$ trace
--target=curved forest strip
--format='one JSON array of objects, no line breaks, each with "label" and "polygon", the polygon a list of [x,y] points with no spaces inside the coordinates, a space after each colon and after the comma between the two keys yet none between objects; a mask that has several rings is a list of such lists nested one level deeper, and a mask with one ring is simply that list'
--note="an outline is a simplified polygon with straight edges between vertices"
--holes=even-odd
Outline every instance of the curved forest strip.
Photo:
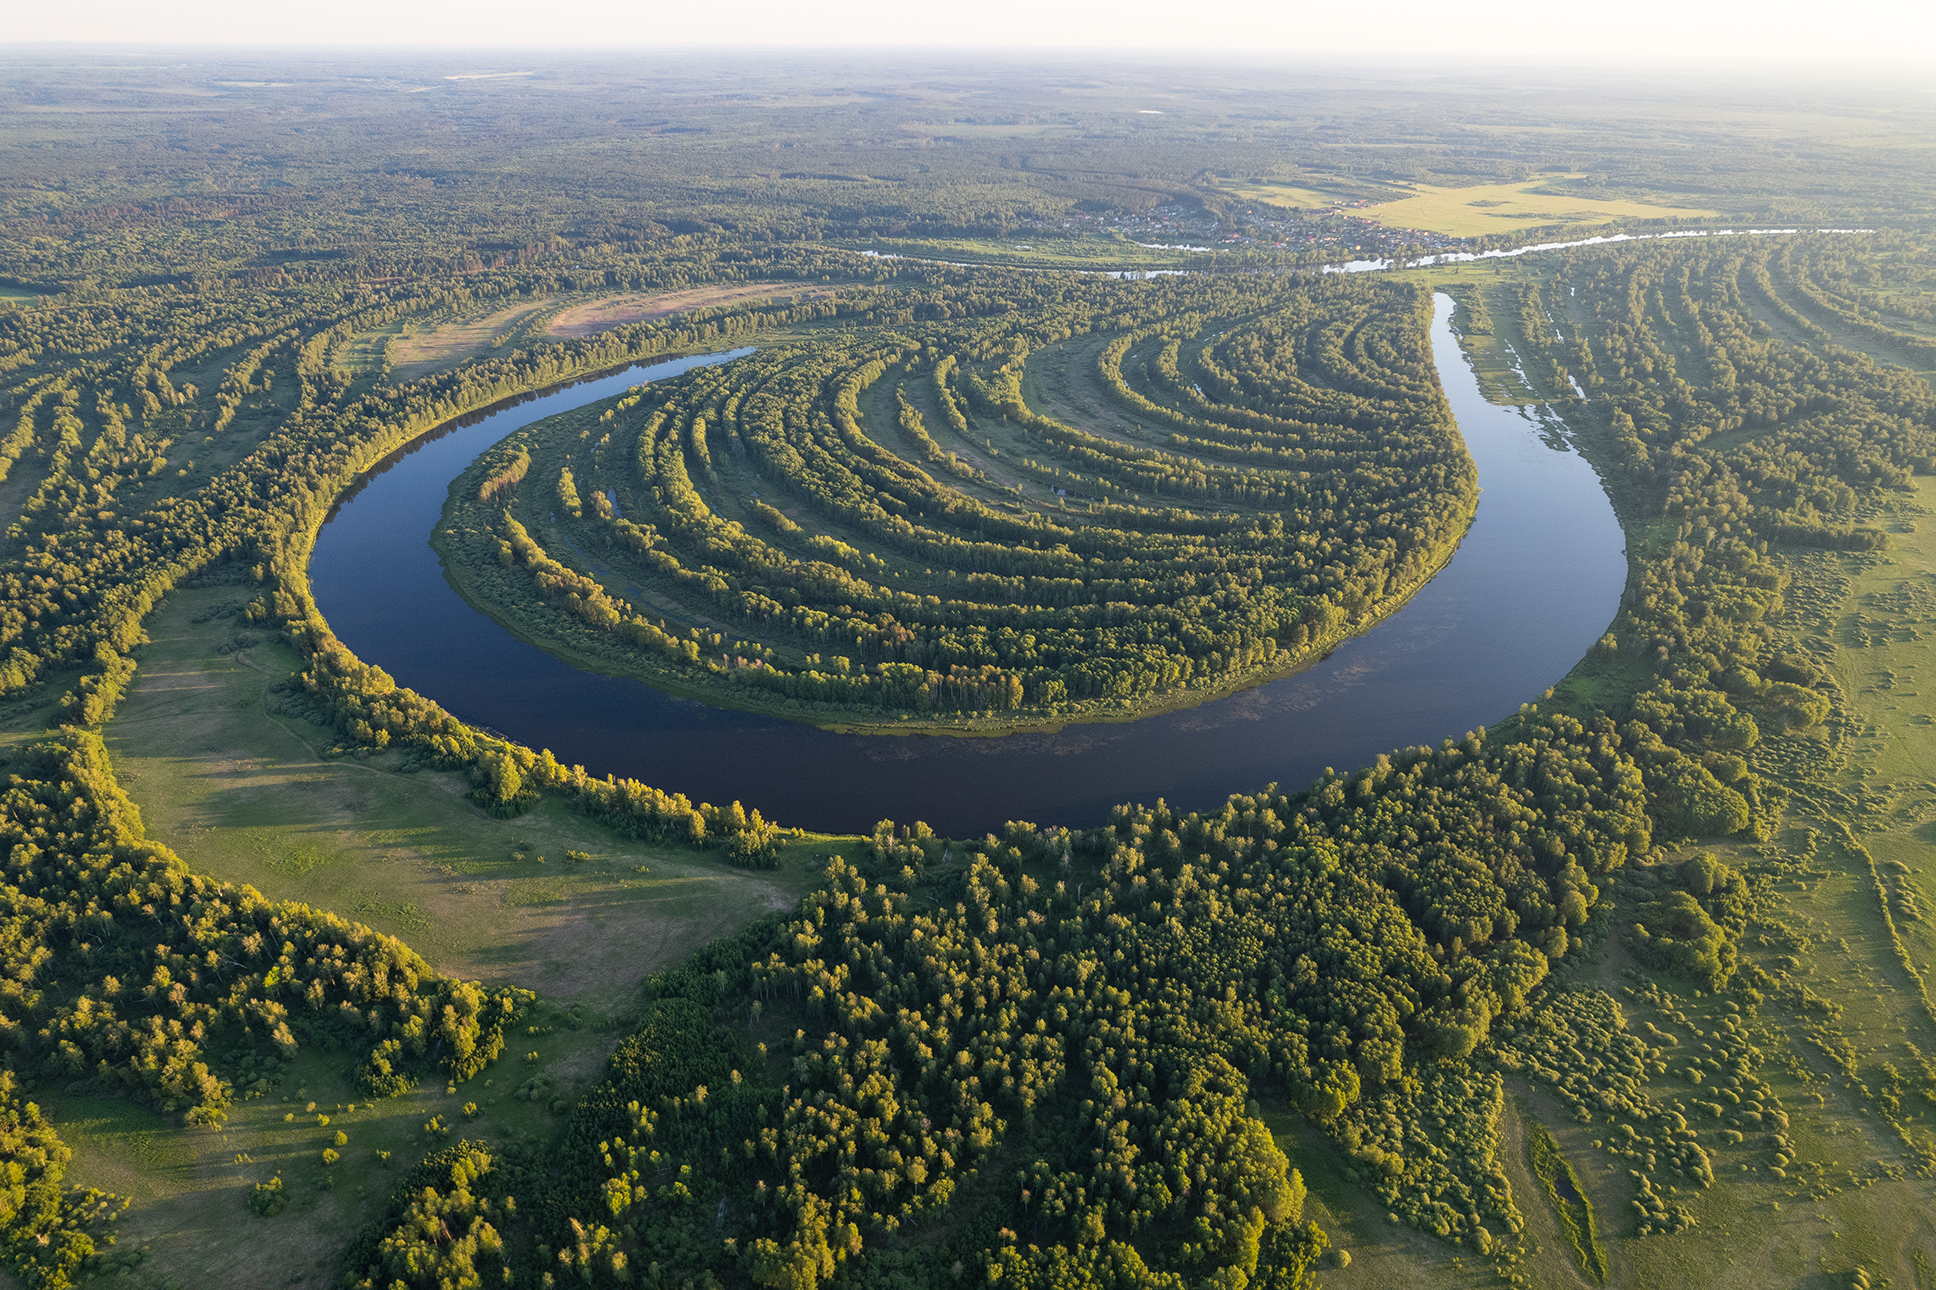
[{"label": "curved forest strip", "polygon": [[[1001,321],[913,326],[770,348],[729,367],[647,387],[602,412],[532,426],[481,457],[456,486],[436,539],[466,595],[532,639],[680,692],[823,724],[974,731],[1135,714],[1213,696],[1309,662],[1404,599],[1450,558],[1476,504],[1476,478],[1430,363],[1430,296],[1410,284],[1362,279],[1055,283],[1021,274],[985,287]],[[1050,411],[1027,393],[1048,383],[1071,394]],[[1091,338],[1123,332],[1099,351]]]}]

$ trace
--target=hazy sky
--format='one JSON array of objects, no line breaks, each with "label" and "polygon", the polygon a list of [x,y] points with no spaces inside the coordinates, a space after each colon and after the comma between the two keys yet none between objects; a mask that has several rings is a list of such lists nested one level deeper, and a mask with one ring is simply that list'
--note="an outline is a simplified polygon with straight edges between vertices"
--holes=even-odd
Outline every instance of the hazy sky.
[{"label": "hazy sky", "polygon": [[1769,62],[1872,61],[1936,65],[1936,2],[1917,0],[1631,0],[1597,5],[1541,0],[1197,0],[989,0],[910,3],[906,0],[738,0],[706,4],[660,0],[596,0],[542,4],[519,0],[334,0],[327,4],[292,4],[261,0],[74,0],[59,4],[13,0],[0,41],[324,45],[662,46],[703,44],[737,46],[938,46],[992,49],[1097,47],[1154,51],[1235,51],[1242,54],[1452,55],[1565,63],[1621,61]]}]

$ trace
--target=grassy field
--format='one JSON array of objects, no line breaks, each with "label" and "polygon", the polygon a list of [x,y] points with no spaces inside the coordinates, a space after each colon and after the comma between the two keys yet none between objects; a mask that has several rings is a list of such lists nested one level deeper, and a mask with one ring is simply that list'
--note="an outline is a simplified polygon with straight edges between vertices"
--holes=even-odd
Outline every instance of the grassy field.
[{"label": "grassy field", "polygon": [[1312,178],[1301,185],[1260,178],[1225,180],[1219,185],[1222,189],[1250,199],[1268,202],[1281,208],[1311,210],[1368,198],[1389,200],[1404,194],[1404,190],[1387,185],[1319,178]]},{"label": "grassy field", "polygon": [[1665,207],[1634,201],[1600,199],[1571,195],[1555,187],[1576,176],[1544,175],[1525,182],[1440,188],[1420,183],[1411,186],[1412,194],[1365,209],[1365,216],[1391,226],[1429,230],[1450,236],[1473,237],[1505,232],[1540,224],[1598,224],[1620,219],[1708,217],[1717,214],[1713,210]]},{"label": "grassy field", "polygon": [[[398,754],[333,759],[329,733],[299,718],[272,712],[270,686],[290,675],[298,659],[273,640],[234,649],[251,637],[231,614],[240,587],[214,587],[180,593],[155,616],[141,674],[106,735],[124,784],[142,808],[148,827],[202,872],[341,913],[404,939],[442,970],[467,978],[522,985],[555,999],[615,1004],[629,997],[640,977],[762,914],[789,907],[817,875],[804,842],[781,870],[755,874],[733,869],[704,853],[661,848],[620,838],[552,801],[516,821],[493,820],[467,800],[461,778],[433,772],[403,773]],[[568,849],[592,856],[581,863],[565,859]]]},{"label": "grassy field", "polygon": [[[183,1128],[177,1119],[119,1098],[80,1097],[47,1090],[36,1096],[75,1153],[68,1181],[107,1189],[132,1199],[111,1254],[131,1267],[126,1284],[148,1288],[302,1286],[316,1290],[335,1284],[346,1239],[379,1216],[399,1177],[426,1153],[468,1135],[540,1149],[560,1136],[568,1119],[565,1106],[593,1084],[622,1032],[620,1020],[594,1010],[541,1007],[527,1015],[505,1058],[479,1077],[453,1088],[431,1082],[400,1098],[359,1102],[339,1056],[301,1055],[266,1096],[236,1102],[224,1126]],[[255,1187],[279,1176],[289,1201],[285,1213],[270,1219],[256,1218],[247,1205]],[[533,1076],[549,1081],[550,1098],[533,1102],[513,1096]],[[325,1165],[323,1149],[338,1151],[340,1159]],[[450,1132],[425,1132],[435,1118]]]},{"label": "grassy field", "polygon": [[[1633,1214],[1636,1185],[1625,1160],[1606,1151],[1606,1126],[1578,1120],[1541,1085],[1509,1079],[1517,1109],[1503,1124],[1502,1155],[1535,1252],[1520,1265],[1527,1286],[1590,1284],[1559,1258],[1554,1214],[1515,1160],[1515,1116],[1531,1116],[1552,1131],[1583,1183],[1610,1252],[1612,1286],[1847,1287],[1860,1267],[1874,1285],[1936,1286],[1936,1154],[1936,1088],[1921,1060],[1936,1049],[1936,1019],[1919,976],[1936,957],[1936,931],[1923,915],[1936,893],[1936,662],[1929,653],[1936,615],[1936,480],[1921,478],[1875,517],[1893,539],[1886,553],[1788,552],[1787,610],[1776,626],[1798,638],[1831,643],[1839,696],[1830,720],[1808,731],[1765,735],[1753,754],[1757,771],[1795,793],[1781,828],[1767,844],[1736,840],[1669,848],[1652,863],[1675,863],[1703,848],[1750,878],[1759,906],[1741,953],[1777,983],[1750,1009],[1672,978],[1639,971],[1620,937],[1653,892],[1639,880],[1618,880],[1600,933],[1554,985],[1604,991],[1618,1001],[1627,1031],[1663,1045],[1645,1091],[1658,1106],[1688,1108],[1710,1093],[1686,1076],[1684,1062],[1721,1038],[1724,1016],[1747,1016],[1760,1071],[1786,1121],[1792,1164],[1780,1169],[1767,1132],[1728,1135],[1692,1113],[1718,1182],[1711,1190],[1684,1185],[1670,1200],[1687,1206],[1696,1226],[1675,1236],[1639,1236]],[[1538,267],[1523,262],[1496,268],[1426,271],[1436,285],[1479,289],[1490,301],[1494,334],[1462,337],[1492,400],[1515,405],[1555,397],[1522,368],[1506,287]],[[1575,712],[1616,704],[1653,678],[1633,661],[1591,657],[1556,688],[1555,701]],[[1406,1278],[1437,1286],[1457,1284],[1428,1259],[1408,1262]],[[1572,429],[1591,456],[1599,428],[1591,412]],[[1630,545],[1671,538],[1629,520]]]},{"label": "grassy field", "polygon": [[[248,590],[217,584],[177,593],[151,620],[138,683],[107,732],[120,774],[152,831],[200,870],[349,915],[402,937],[447,972],[534,987],[544,995],[502,1062],[461,1088],[432,1084],[375,1105],[359,1102],[337,1057],[304,1056],[266,1097],[238,1103],[225,1127],[188,1129],[125,1100],[42,1095],[78,1157],[69,1178],[132,1197],[117,1255],[129,1259],[131,1286],[330,1285],[344,1236],[372,1218],[400,1172],[426,1151],[467,1133],[542,1147],[563,1129],[564,1114],[509,1094],[536,1073],[566,1102],[590,1084],[625,1026],[640,976],[802,893],[836,840],[802,840],[776,873],[743,874],[701,853],[629,843],[551,804],[517,821],[490,820],[463,798],[464,783],[432,772],[405,773],[397,756],[333,757],[330,732],[275,710],[273,686],[297,660],[234,616]],[[1528,1126],[1545,1125],[1577,1173],[1611,1255],[1610,1286],[1846,1287],[1861,1267],[1875,1286],[1924,1287],[1936,1263],[1936,1084],[1919,1062],[1936,1051],[1936,1016],[1915,973],[1936,960],[1936,822],[1936,528],[1936,479],[1923,478],[1874,517],[1893,537],[1885,553],[1792,552],[1783,631],[1833,643],[1838,709],[1820,728],[1762,739],[1755,766],[1796,793],[1783,827],[1768,843],[1732,841],[1704,848],[1752,878],[1760,905],[1742,954],[1781,983],[1753,1008],[1636,969],[1620,938],[1651,891],[1626,877],[1611,884],[1612,906],[1555,988],[1603,990],[1618,1001],[1626,1029],[1662,1045],[1645,1093],[1660,1106],[1689,1108],[1707,1092],[1683,1067],[1744,1017],[1796,1162],[1778,1169],[1767,1132],[1728,1135],[1692,1113],[1719,1185],[1674,1191],[1696,1224],[1678,1236],[1640,1236],[1634,1218],[1635,1180],[1597,1120],[1580,1121],[1542,1084],[1511,1076],[1498,1158],[1525,1219],[1516,1286],[1589,1287],[1526,1160]],[[1307,1211],[1331,1236],[1321,1280],[1333,1290],[1409,1284],[1453,1290],[1503,1284],[1493,1261],[1391,1221],[1335,1145],[1301,1117],[1267,1103],[1265,1120],[1312,1188]],[[1553,397],[1520,365],[1504,289],[1531,264],[1427,275],[1491,295],[1494,334],[1463,337],[1491,399],[1516,405]],[[1080,379],[1094,359],[1075,341],[1059,361],[1030,366],[1030,401],[1061,416],[1087,417],[1103,406]],[[1581,664],[1555,698],[1571,707],[1614,702],[1652,676],[1644,670],[1601,659]],[[980,444],[990,500],[1025,478],[1006,466],[1027,444],[989,433]],[[283,1178],[291,1209],[271,1226],[249,1215],[246,1197],[271,1175]],[[1103,430],[1135,438],[1140,428],[1112,412]],[[339,1130],[350,1139],[333,1167],[320,1158]],[[45,717],[23,709],[0,716],[20,730]],[[433,1116],[454,1127],[450,1140],[424,1131]],[[1592,414],[1571,429],[1593,450]],[[1650,858],[1668,864],[1695,852],[1690,845]],[[776,1037],[794,1022],[776,1014],[765,1026]]]},{"label": "grassy field", "polygon": [[[1927,1093],[1903,1094],[1892,1069],[1921,1089],[1920,1055],[1936,1045],[1936,1025],[1920,984],[1896,953],[1886,909],[1893,908],[1910,963],[1926,968],[1936,943],[1925,922],[1902,918],[1901,888],[1923,902],[1935,889],[1936,788],[1927,783],[1933,739],[1925,705],[1914,703],[1930,660],[1914,639],[1932,619],[1924,612],[1875,614],[1904,587],[1936,582],[1936,543],[1902,531],[1910,515],[1931,513],[1936,486],[1923,479],[1917,493],[1893,506],[1898,545],[1883,557],[1810,554],[1793,559],[1789,627],[1834,638],[1843,705],[1822,730],[1767,739],[1757,759],[1798,793],[1785,828],[1770,845],[1735,843],[1708,848],[1726,862],[1757,877],[1762,911],[1743,954],[1784,984],[1762,1007],[1755,1039],[1764,1057],[1763,1072],[1789,1116],[1798,1165],[1782,1177],[1753,1134],[1735,1149],[1715,1151],[1715,1172],[1729,1183],[1693,1197],[1698,1227],[1672,1239],[1637,1239],[1615,1227],[1615,1284],[1843,1285],[1858,1265],[1898,1286],[1927,1284],[1920,1269],[1936,1252],[1936,1189],[1925,1174],[1936,1116]],[[1693,1047],[1714,1034],[1725,1005],[1664,980],[1664,1000],[1627,1000],[1629,1027],[1658,1026]],[[1616,1168],[1592,1179],[1601,1214],[1620,1214],[1630,1189]],[[1578,1162],[1594,1160],[1590,1127],[1554,1128]],[[1597,979],[1615,993],[1634,980],[1616,947]],[[1611,922],[1622,927],[1636,894],[1623,888]],[[1853,832],[1841,835],[1828,816],[1854,822]],[[1655,1081],[1662,1093],[1679,1093],[1671,1076]]]},{"label": "grassy field", "polygon": [[788,284],[772,282],[701,287],[680,291],[602,297],[569,305],[551,317],[545,328],[547,336],[567,338],[585,336],[617,325],[665,317],[684,310],[750,302],[785,295],[814,299],[833,295],[832,290],[801,291]]},{"label": "grassy field", "polygon": [[520,302],[509,307],[445,319],[428,326],[402,331],[391,344],[390,355],[396,379],[407,381],[456,366],[470,359],[494,355],[509,346],[524,324],[557,305],[561,298],[549,297],[541,300]]},{"label": "grassy field", "polygon": [[479,359],[501,356],[519,345],[543,338],[577,338],[623,324],[662,318],[688,310],[731,304],[744,304],[790,293],[813,299],[833,293],[831,288],[795,292],[784,283],[754,283],[698,287],[679,291],[593,295],[556,294],[500,308],[446,315],[416,326],[394,325],[355,336],[341,348],[336,360],[357,375],[374,368],[386,345],[396,381],[409,381]]},{"label": "grassy field", "polygon": [[1318,1223],[1329,1239],[1329,1250],[1320,1263],[1322,1284],[1328,1290],[1380,1290],[1384,1287],[1419,1282],[1447,1290],[1471,1290],[1499,1284],[1489,1263],[1407,1226],[1393,1223],[1367,1190],[1344,1177],[1349,1162],[1336,1145],[1305,1118],[1283,1106],[1266,1104],[1261,1114],[1279,1148],[1308,1184],[1305,1217]]},{"label": "grassy field", "polygon": [[[452,534],[469,522],[449,506],[433,540],[459,593],[515,635],[582,669],[635,678],[671,693],[848,731],[994,736],[1026,729],[1054,730],[1073,722],[1122,722],[1199,705],[1316,664],[1336,642],[1309,645],[1295,655],[1286,649],[1245,670],[1197,676],[1171,690],[1062,703],[1047,712],[974,711],[812,708],[765,699],[765,692],[711,683],[703,674],[667,667],[651,654],[604,650],[559,632],[556,610],[498,592]],[[1080,526],[1084,515],[1102,503],[1143,503],[1143,494],[1088,476],[1081,483],[1050,455],[1039,435],[1005,417],[966,413],[965,429],[955,430],[941,414],[928,376],[902,363],[859,395],[858,422],[875,442],[920,462],[898,427],[899,396],[919,410],[936,443],[974,472],[972,477],[951,476],[948,484],[992,509]],[[1110,337],[1093,334],[1047,345],[1032,353],[1021,377],[1022,394],[1029,406],[1065,424],[1131,447],[1167,448],[1173,435],[1168,426],[1119,405],[1098,376],[1098,360]],[[766,524],[752,507],[763,491],[811,538],[828,537],[869,552],[868,576],[889,587],[950,588],[957,571],[928,565],[888,546],[882,554],[866,531],[812,508],[796,505],[764,482],[750,454],[730,438],[709,462],[699,488],[713,514],[757,532]],[[651,574],[589,557],[548,503],[521,511],[520,519],[547,550],[599,582],[610,596],[676,626],[736,634],[739,628],[666,592]],[[603,424],[600,404],[569,411],[523,439],[534,451],[531,478],[555,478],[576,447]],[[1427,573],[1408,586],[1393,585],[1346,626],[1346,634],[1362,634],[1397,610],[1432,576]],[[802,666],[796,641],[781,645],[782,666]],[[1219,500],[1218,509],[1241,515],[1257,510],[1251,503]],[[575,463],[583,489],[596,486],[600,476],[584,474],[582,459]],[[619,483],[616,494],[630,508],[629,484]],[[1132,358],[1161,344],[1147,338]],[[1208,340],[1192,340],[1193,353]]]},{"label": "grassy field", "polygon": [[1879,557],[1846,562],[1847,592],[1834,623],[1839,679],[1850,698],[1853,719],[1846,763],[1837,786],[1857,813],[1859,844],[1873,856],[1886,889],[1909,893],[1910,903],[1895,899],[1902,935],[1912,961],[1923,966],[1936,959],[1936,927],[1922,917],[1902,917],[1902,907],[1936,906],[1936,714],[1936,530],[1936,480],[1919,477],[1915,493],[1897,500],[1886,517],[1892,547]]},{"label": "grassy field", "polygon": [[404,322],[396,321],[382,328],[360,333],[339,344],[331,355],[333,364],[346,370],[356,377],[370,376],[381,369],[389,354],[391,343],[403,334]]}]

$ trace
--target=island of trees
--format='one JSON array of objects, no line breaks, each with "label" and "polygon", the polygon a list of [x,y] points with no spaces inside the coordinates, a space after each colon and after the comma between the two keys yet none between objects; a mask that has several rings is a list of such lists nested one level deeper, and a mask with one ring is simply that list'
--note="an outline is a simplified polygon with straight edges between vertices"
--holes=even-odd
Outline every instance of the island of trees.
[{"label": "island of trees", "polygon": [[1312,659],[1416,589],[1451,555],[1473,511],[1477,484],[1430,364],[1430,294],[1410,284],[1361,277],[1056,281],[1028,274],[909,269],[865,311],[869,326],[762,348],[726,367],[527,428],[482,457],[456,488],[437,537],[463,590],[524,633],[576,658],[720,700],[820,721],[981,727],[1098,714],[1121,717],[1208,695]]}]

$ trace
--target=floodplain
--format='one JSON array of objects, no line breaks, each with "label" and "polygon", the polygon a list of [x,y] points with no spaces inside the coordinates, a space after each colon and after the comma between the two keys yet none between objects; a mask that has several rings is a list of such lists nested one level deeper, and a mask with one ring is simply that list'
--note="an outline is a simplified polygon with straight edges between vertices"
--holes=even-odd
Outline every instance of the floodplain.
[{"label": "floodplain", "polygon": [[[5,768],[0,914],[0,1254],[23,1286],[647,1285],[657,1289],[1311,1290],[1317,1286],[1922,1287],[1936,1282],[1936,779],[1935,113],[1888,83],[1688,94],[1647,76],[1515,84],[1275,72],[760,62],[559,58],[503,78],[423,53],[371,53],[357,78],[281,55],[186,66],[9,54],[16,106],[0,110],[0,752]],[[310,541],[361,476],[419,434],[565,381],[673,355],[745,346],[752,376],[694,371],[575,418],[563,439],[496,444],[450,498],[475,514],[466,577],[500,580],[602,646],[633,580],[587,576],[564,553],[602,539],[664,576],[626,638],[670,657],[888,711],[989,713],[1224,684],[1429,572],[1449,537],[1406,500],[1470,502],[1420,345],[1435,289],[1485,391],[1594,463],[1625,531],[1630,576],[1617,613],[1568,675],[1486,720],[1292,784],[1236,784],[1207,810],[1147,797],[1040,824],[1001,812],[942,837],[904,811],[837,836],[582,766],[453,714],[359,658],[311,597]],[[1573,229],[1698,232],[1720,220],[1792,235],[1632,242],[1335,280],[1319,264]],[[1110,517],[1118,548],[1086,550],[1075,514]],[[987,598],[943,611],[950,573]],[[1062,270],[1193,269],[1139,281]],[[1099,628],[1075,649],[1058,614]]]}]

